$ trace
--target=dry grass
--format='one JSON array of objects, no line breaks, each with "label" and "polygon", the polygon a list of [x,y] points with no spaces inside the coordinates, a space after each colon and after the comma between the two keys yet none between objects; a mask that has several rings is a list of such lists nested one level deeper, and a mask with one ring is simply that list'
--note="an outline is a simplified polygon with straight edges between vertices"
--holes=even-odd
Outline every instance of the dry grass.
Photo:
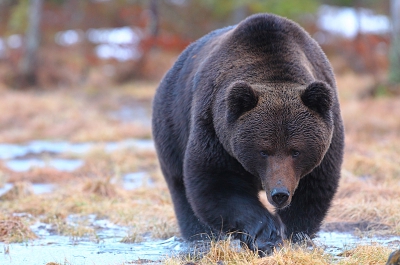
[{"label": "dry grass", "polygon": [[150,130],[136,123],[123,123],[115,120],[110,113],[119,109],[122,105],[135,106],[145,103],[148,107],[151,99],[148,91],[154,91],[154,85],[139,84],[138,86],[126,86],[121,89],[96,90],[87,88],[71,90],[73,91],[61,90],[44,92],[0,90],[1,103],[0,108],[0,142],[19,142],[34,139],[68,139],[72,141],[103,141],[116,140],[134,137],[150,137]]},{"label": "dry grass", "polygon": [[367,264],[372,265],[385,264],[391,251],[389,248],[376,245],[361,245],[349,250],[346,250],[337,257],[325,253],[322,248],[294,245],[287,242],[283,248],[274,252],[271,256],[260,258],[253,252],[247,249],[238,249],[229,239],[223,241],[211,242],[211,248],[207,253],[198,255],[196,253],[181,257],[167,258],[163,264],[172,265],[182,265],[233,264],[269,265],[302,265],[306,264],[325,265],[333,264],[346,265]]},{"label": "dry grass", "polygon": [[179,258],[170,258],[165,261],[165,264],[171,265],[186,264],[239,264],[265,265],[296,265],[311,264],[324,265],[331,264],[332,257],[329,255],[324,253],[322,249],[317,248],[311,249],[304,246],[291,245],[288,241],[285,246],[279,250],[275,251],[271,256],[260,258],[252,251],[246,248],[240,248],[229,239],[216,242],[211,242],[210,250],[206,253],[194,254]]},{"label": "dry grass", "polygon": [[211,241],[209,246],[202,246],[204,245],[195,246],[193,252],[187,255],[177,258],[176,257],[170,258],[163,262],[168,265],[195,264],[254,264],[258,259],[258,255],[248,249],[241,249],[237,246],[236,242],[228,238],[227,240],[215,241]]},{"label": "dry grass", "polygon": [[386,264],[386,262],[391,251],[387,248],[379,246],[358,246],[355,248],[344,252],[340,255],[345,258],[337,264],[344,265],[356,265],[360,264],[369,265],[376,265],[380,264],[382,265]]},{"label": "dry grass", "polygon": [[[400,192],[398,188],[400,181],[400,97],[391,97],[359,99],[357,96],[363,88],[368,87],[368,79],[345,76],[338,78],[338,83],[342,97],[341,101],[343,118],[345,122],[346,136],[346,145],[342,177],[338,193],[326,221],[341,221],[358,222],[367,221],[380,223],[388,225],[390,229],[385,233],[400,234],[400,200],[399,202]],[[382,231],[375,231],[381,234]]]},{"label": "dry grass", "polygon": [[85,220],[82,220],[77,223],[73,225],[67,223],[64,218],[62,218],[58,216],[54,216],[46,219],[43,219],[44,222],[52,224],[57,234],[65,236],[69,236],[71,240],[76,241],[80,240],[83,238],[88,238],[93,241],[97,242],[98,238],[95,229],[88,224]]},{"label": "dry grass", "polygon": [[112,178],[108,177],[104,179],[103,178],[95,179],[88,179],[83,185],[82,191],[86,193],[92,193],[99,196],[104,197],[113,197],[117,196],[117,189],[113,183],[111,183],[111,179]]},{"label": "dry grass", "polygon": [[331,256],[324,253],[322,249],[315,248],[313,249],[308,249],[304,246],[302,247],[296,246],[292,246],[288,246],[283,248],[279,251],[275,252],[272,256],[264,258],[257,262],[256,264],[265,265],[296,265],[309,264],[322,265],[331,264],[332,258]]},{"label": "dry grass", "polygon": [[22,218],[17,216],[9,215],[0,216],[0,241],[5,243],[24,242],[33,239],[38,238],[29,228]]},{"label": "dry grass", "polygon": [[[109,153],[97,151],[90,153],[85,157],[88,161],[86,166],[75,172],[73,179],[61,181],[55,193],[36,195],[32,193],[22,192],[9,192],[2,197],[6,196],[0,205],[0,211],[12,213],[28,213],[41,218],[44,222],[56,225],[60,234],[77,237],[81,234],[90,234],[92,231],[86,231],[81,226],[75,233],[63,224],[60,220],[64,220],[70,214],[88,215],[95,214],[100,217],[109,219],[114,223],[130,227],[137,232],[128,235],[126,241],[138,241],[132,237],[140,238],[150,230],[153,238],[168,238],[178,233],[177,227],[168,190],[156,165],[154,150],[140,152],[129,149]],[[143,186],[131,191],[124,190],[120,180],[122,174],[139,170],[148,170],[153,183],[152,187]],[[27,182],[16,182],[15,187],[30,187],[29,182],[26,186],[21,185]],[[16,194],[11,197],[7,194]]]}]

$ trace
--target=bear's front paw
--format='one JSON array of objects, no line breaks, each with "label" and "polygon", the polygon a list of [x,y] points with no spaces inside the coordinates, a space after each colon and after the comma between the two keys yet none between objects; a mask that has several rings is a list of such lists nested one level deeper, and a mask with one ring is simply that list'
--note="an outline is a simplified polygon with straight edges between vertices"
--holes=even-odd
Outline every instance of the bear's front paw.
[{"label": "bear's front paw", "polygon": [[262,257],[272,254],[272,251],[273,253],[274,249],[278,250],[282,247],[283,243],[282,237],[276,236],[275,235],[274,239],[270,239],[266,240],[261,238],[263,237],[257,237],[254,243],[253,242],[254,247],[254,251],[258,251],[257,252],[261,258]]},{"label": "bear's front paw", "polygon": [[243,233],[241,241],[244,243],[252,250],[257,252],[262,257],[268,255],[272,253],[274,249],[280,248],[283,244],[284,232],[284,225],[280,221],[273,218],[266,218],[262,221],[258,221],[250,230],[249,233]]}]

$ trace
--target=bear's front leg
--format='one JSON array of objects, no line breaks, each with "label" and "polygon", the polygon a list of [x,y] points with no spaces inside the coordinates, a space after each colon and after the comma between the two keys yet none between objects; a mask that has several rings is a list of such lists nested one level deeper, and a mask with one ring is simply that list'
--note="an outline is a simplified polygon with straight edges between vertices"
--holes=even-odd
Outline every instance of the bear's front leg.
[{"label": "bear's front leg", "polygon": [[259,188],[255,178],[243,169],[239,163],[233,161],[221,160],[216,157],[214,159],[204,156],[193,159],[189,156],[185,161],[184,174],[184,179],[187,197],[193,210],[196,215],[203,223],[224,234],[231,233],[253,250],[258,250],[260,255],[271,253],[274,247],[282,243],[282,226],[280,220],[269,212],[262,204],[258,197],[258,192]]}]

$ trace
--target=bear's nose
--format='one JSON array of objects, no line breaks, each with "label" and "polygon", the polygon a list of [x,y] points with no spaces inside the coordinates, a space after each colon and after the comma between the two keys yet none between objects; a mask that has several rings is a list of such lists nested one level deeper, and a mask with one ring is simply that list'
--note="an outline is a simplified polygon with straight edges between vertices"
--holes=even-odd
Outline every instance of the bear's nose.
[{"label": "bear's nose", "polygon": [[271,193],[272,200],[275,202],[277,207],[281,207],[284,203],[286,203],[288,199],[290,194],[288,190],[285,188],[274,188]]}]

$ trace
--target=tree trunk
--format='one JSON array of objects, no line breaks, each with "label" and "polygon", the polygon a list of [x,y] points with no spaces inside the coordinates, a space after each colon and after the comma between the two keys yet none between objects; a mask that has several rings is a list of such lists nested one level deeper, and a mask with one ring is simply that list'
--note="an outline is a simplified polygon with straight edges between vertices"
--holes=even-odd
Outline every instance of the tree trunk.
[{"label": "tree trunk", "polygon": [[150,17],[148,26],[147,31],[148,35],[153,36],[151,37],[156,37],[158,36],[159,28],[159,18],[158,1],[160,0],[151,0],[149,4],[149,15]]},{"label": "tree trunk", "polygon": [[390,5],[392,24],[392,35],[390,55],[390,65],[389,80],[391,83],[400,84],[400,0],[391,0],[391,7]]},{"label": "tree trunk", "polygon": [[37,66],[37,54],[39,46],[40,40],[40,24],[42,12],[42,8],[43,0],[29,0],[28,21],[28,26],[26,36],[25,50],[20,62],[20,75],[17,81],[18,87],[21,88],[38,85],[37,84],[36,70]]}]

